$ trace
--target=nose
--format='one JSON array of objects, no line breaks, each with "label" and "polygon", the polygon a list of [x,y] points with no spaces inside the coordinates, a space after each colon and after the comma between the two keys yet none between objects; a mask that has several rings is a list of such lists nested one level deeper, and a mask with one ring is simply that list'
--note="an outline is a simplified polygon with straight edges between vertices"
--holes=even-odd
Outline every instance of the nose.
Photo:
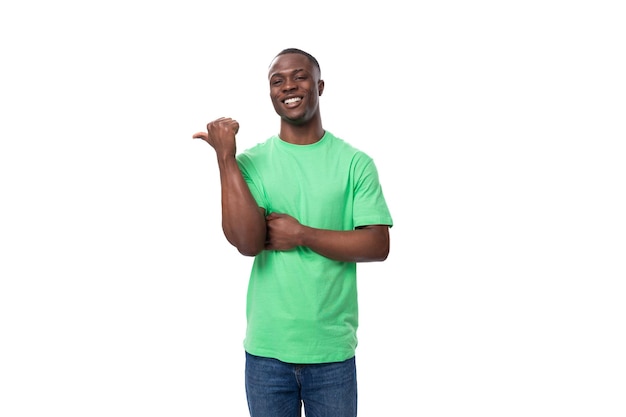
[{"label": "nose", "polygon": [[283,87],[283,91],[286,92],[296,89],[297,87],[296,82],[295,84],[294,80],[288,79],[286,79],[282,87]]}]

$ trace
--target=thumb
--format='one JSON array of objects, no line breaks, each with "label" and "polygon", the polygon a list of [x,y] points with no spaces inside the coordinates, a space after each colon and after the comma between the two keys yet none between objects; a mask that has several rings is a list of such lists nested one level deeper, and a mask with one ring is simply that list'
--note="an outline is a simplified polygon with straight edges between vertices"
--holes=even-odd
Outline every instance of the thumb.
[{"label": "thumb", "polygon": [[194,139],[200,139],[207,140],[208,138],[208,134],[205,132],[198,132],[192,135],[193,140]]}]

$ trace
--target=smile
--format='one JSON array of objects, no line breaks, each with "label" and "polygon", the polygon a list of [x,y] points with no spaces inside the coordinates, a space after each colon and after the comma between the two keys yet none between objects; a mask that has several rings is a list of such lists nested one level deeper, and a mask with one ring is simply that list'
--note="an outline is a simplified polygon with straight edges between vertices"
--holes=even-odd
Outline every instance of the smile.
[{"label": "smile", "polygon": [[286,104],[289,104],[301,101],[303,99],[300,97],[293,97],[288,99],[287,99],[283,101],[285,105]]}]

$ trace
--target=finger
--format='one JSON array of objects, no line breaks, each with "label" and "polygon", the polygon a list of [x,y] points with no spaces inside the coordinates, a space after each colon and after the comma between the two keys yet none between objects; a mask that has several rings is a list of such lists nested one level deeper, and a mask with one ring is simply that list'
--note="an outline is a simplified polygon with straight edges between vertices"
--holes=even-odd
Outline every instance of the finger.
[{"label": "finger", "polygon": [[231,121],[232,119],[228,117],[219,117],[208,124],[216,124],[227,123]]},{"label": "finger", "polygon": [[207,130],[209,130],[211,126],[215,125],[219,125],[219,124],[224,122],[227,119],[224,117],[220,117],[216,119],[208,123],[207,122],[206,128],[207,126]]},{"label": "finger", "polygon": [[204,132],[197,132],[191,137],[194,139],[199,139],[208,140],[208,134]]}]

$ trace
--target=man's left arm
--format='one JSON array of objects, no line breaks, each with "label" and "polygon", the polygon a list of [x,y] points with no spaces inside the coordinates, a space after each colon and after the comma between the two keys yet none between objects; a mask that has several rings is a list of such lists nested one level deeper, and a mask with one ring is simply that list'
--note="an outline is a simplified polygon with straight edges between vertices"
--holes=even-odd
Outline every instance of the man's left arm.
[{"label": "man's left arm", "polygon": [[304,246],[325,257],[342,262],[369,262],[384,261],[389,254],[390,246],[389,225],[371,225],[359,227],[353,230],[345,231],[340,231],[314,228],[303,225],[296,219],[290,215],[279,213],[272,213],[266,216],[267,224],[267,238],[265,250],[289,250],[298,246]]}]

